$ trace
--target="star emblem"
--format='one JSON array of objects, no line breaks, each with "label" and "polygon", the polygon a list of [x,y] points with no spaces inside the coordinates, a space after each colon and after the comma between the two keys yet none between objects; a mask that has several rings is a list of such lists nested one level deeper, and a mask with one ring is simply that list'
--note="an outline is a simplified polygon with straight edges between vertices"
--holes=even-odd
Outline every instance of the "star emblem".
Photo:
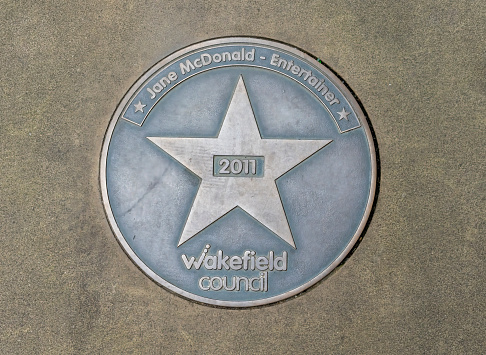
[{"label": "star emblem", "polygon": [[[285,213],[276,183],[278,178],[331,142],[331,140],[262,139],[260,134],[243,79],[240,77],[218,135],[216,138],[194,138],[146,137],[151,141],[198,176],[201,182],[178,243],[178,247],[238,206],[265,226],[283,240],[295,248],[295,243]],[[218,155],[263,156],[265,160],[263,176],[256,177],[213,176],[213,158]]]},{"label": "star emblem", "polygon": [[344,109],[346,108],[343,108],[342,111],[338,112],[339,116],[339,120],[346,119],[348,122],[348,115],[351,114]]},{"label": "star emblem", "polygon": [[135,113],[139,111],[141,111],[143,114],[143,108],[147,106],[143,104],[142,104],[140,100],[139,101],[137,104],[134,104],[135,109]]}]

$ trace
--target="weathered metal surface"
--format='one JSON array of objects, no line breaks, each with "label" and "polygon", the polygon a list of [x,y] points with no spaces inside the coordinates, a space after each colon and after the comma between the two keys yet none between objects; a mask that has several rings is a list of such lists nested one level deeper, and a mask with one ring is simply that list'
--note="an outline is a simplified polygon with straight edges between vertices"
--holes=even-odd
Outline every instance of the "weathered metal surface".
[{"label": "weathered metal surface", "polygon": [[105,208],[112,227],[121,245],[136,264],[157,283],[185,297],[209,304],[236,307],[254,306],[278,301],[301,292],[324,277],[343,260],[361,234],[369,216],[375,193],[376,173],[375,150],[365,116],[352,95],[339,79],[315,59],[292,47],[268,40],[249,38],[224,38],[203,42],[178,51],[157,64],[138,80],[123,99],[113,117],[103,147],[100,177]]}]

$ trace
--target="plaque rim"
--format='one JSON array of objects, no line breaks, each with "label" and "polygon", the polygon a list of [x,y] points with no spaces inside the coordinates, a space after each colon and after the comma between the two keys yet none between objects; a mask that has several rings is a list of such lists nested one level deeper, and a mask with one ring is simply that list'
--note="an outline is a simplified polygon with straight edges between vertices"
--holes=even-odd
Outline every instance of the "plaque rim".
[{"label": "plaque rim", "polygon": [[[103,207],[111,229],[123,250],[137,267],[155,283],[172,292],[187,299],[205,305],[229,308],[245,308],[266,305],[278,302],[300,294],[326,277],[350,254],[370,221],[371,213],[374,207],[376,197],[378,174],[377,149],[368,118],[365,114],[357,98],[352,91],[336,74],[321,61],[304,51],[293,46],[276,40],[249,36],[231,36],[205,40],[182,48],[166,56],[157,62],[138,78],[121,99],[110,119],[109,124],[104,136],[100,158],[100,165],[99,176]],[[184,290],[168,282],[154,272],[139,258],[126,241],[117,224],[109,201],[106,180],[106,166],[109,146],[114,129],[118,121],[122,116],[127,104],[140,87],[155,73],[169,63],[186,54],[207,47],[226,44],[236,44],[238,43],[263,45],[286,51],[300,57],[316,67],[339,89],[354,111],[365,133],[368,142],[371,164],[371,172],[370,187],[366,207],[358,227],[346,247],[330,265],[310,280],[300,286],[276,296],[250,301],[224,301],[200,296]]]}]

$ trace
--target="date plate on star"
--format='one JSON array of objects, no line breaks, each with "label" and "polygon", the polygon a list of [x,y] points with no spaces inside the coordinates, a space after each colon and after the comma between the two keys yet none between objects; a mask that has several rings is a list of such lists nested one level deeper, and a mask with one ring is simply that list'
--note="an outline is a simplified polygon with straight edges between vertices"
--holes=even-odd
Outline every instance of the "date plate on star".
[{"label": "date plate on star", "polygon": [[262,156],[213,156],[213,175],[221,177],[263,177],[264,173],[264,166],[265,158]]}]

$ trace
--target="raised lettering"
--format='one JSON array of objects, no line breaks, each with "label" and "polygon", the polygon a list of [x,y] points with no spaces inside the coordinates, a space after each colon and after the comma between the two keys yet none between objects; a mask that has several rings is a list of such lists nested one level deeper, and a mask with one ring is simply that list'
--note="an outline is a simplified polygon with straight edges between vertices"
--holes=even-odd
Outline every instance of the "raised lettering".
[{"label": "raised lettering", "polygon": [[241,53],[237,51],[232,53],[232,57],[230,57],[234,60],[238,60],[237,61],[241,60],[241,56],[240,58]]},{"label": "raised lettering", "polygon": [[301,70],[299,74],[299,77],[303,77],[301,76],[304,75],[304,80],[307,80],[312,74],[312,72],[308,70],[302,69]]},{"label": "raised lettering", "polygon": [[245,55],[245,60],[248,61],[254,61],[255,55],[255,49],[253,48],[252,50],[247,52]]},{"label": "raised lettering", "polygon": [[[206,256],[204,259],[204,267],[209,270],[215,270],[217,267],[217,257],[214,255],[210,256]],[[211,262],[211,263],[208,262],[212,261]]]},{"label": "raised lettering", "polygon": [[277,66],[279,55],[275,54],[273,54],[270,61],[270,64],[274,66]]},{"label": "raised lettering", "polygon": [[158,81],[157,83],[153,85],[153,91],[157,93],[161,92],[163,88],[161,84]]},{"label": "raised lettering", "polygon": [[267,269],[268,267],[268,260],[266,257],[260,256],[261,257],[257,257],[256,262],[256,268],[261,271],[263,271]]},{"label": "raised lettering", "polygon": [[314,76],[311,76],[308,81],[309,84],[313,86],[320,81]]},{"label": "raised lettering", "polygon": [[230,61],[231,59],[231,54],[228,52],[223,52],[222,55],[222,61]]},{"label": "raised lettering", "polygon": [[332,105],[336,103],[339,104],[340,103],[339,99],[335,98],[330,102],[330,105]]},{"label": "raised lettering", "polygon": [[207,280],[209,281],[210,278],[206,276],[207,277],[202,277],[199,281],[199,286],[202,290],[207,291],[211,288],[208,286],[204,286],[203,283],[206,279]]},{"label": "raised lettering", "polygon": [[213,172],[214,176],[239,177],[255,177],[259,178],[264,176],[264,157],[233,156],[213,156]]},{"label": "raised lettering", "polygon": [[176,80],[177,80],[178,77],[176,72],[170,72],[168,75],[169,80],[172,82]]},{"label": "raised lettering", "polygon": [[210,55],[206,53],[205,53],[201,55],[202,64],[204,65],[208,65],[211,64],[212,60]]},{"label": "raised lettering", "polygon": [[233,174],[237,174],[241,173],[242,169],[242,164],[241,160],[237,159],[233,159],[231,163],[231,173]]},{"label": "raised lettering", "polygon": [[334,99],[335,97],[335,95],[331,92],[329,92],[325,95],[325,99],[328,101],[330,101]]},{"label": "raised lettering", "polygon": [[228,270],[229,268],[227,262],[229,258],[229,256],[223,256],[223,251],[219,249],[218,254],[217,269],[220,270],[224,267],[224,268]]},{"label": "raised lettering", "polygon": [[180,65],[181,74],[184,74],[190,72],[191,70],[195,70],[195,68],[193,64],[192,64],[190,60],[186,60],[186,64],[184,65],[185,64],[181,62]]},{"label": "raised lettering", "polygon": [[[216,276],[212,278],[210,282],[210,286],[212,290],[218,291],[223,287],[223,283],[221,278]],[[218,281],[218,286],[215,286],[214,283],[216,281]]]},{"label": "raised lettering", "polygon": [[240,270],[242,267],[242,261],[241,257],[237,256],[233,256],[230,258],[229,265],[232,270]]},{"label": "raised lettering", "polygon": [[279,58],[277,66],[283,68],[285,68],[286,64],[287,66],[287,61],[283,59]]},{"label": "raised lettering", "polygon": [[150,99],[154,99],[156,96],[155,92],[149,88],[147,88],[147,90],[151,95]]},{"label": "raised lettering", "polygon": [[287,253],[288,252],[284,251],[281,257],[275,257],[274,264],[274,266],[275,270],[280,271],[286,271],[287,269]]},{"label": "raised lettering", "polygon": [[221,174],[230,174],[230,172],[231,171],[227,170],[230,164],[230,161],[227,159],[221,159],[219,163],[222,167],[219,172]]},{"label": "raised lettering", "polygon": [[300,70],[300,67],[296,65],[294,65],[291,69],[292,74],[296,74],[295,75],[299,74]]},{"label": "raised lettering", "polygon": [[254,281],[259,281],[262,279],[259,277],[254,277],[250,279],[249,280],[248,285],[249,283],[249,289],[254,292],[256,292],[260,291],[260,287],[254,287],[253,284]]},{"label": "raised lettering", "polygon": [[192,257],[188,260],[186,255],[183,254],[182,257],[184,263],[187,269],[191,269],[194,264],[194,267],[197,271],[201,266],[202,262],[205,256],[205,255],[203,252],[196,263],[195,259],[196,261],[195,257]]},{"label": "raised lettering", "polygon": [[170,84],[170,80],[166,77],[163,77],[159,80],[160,84],[164,87],[162,88],[166,88],[167,85]]}]

